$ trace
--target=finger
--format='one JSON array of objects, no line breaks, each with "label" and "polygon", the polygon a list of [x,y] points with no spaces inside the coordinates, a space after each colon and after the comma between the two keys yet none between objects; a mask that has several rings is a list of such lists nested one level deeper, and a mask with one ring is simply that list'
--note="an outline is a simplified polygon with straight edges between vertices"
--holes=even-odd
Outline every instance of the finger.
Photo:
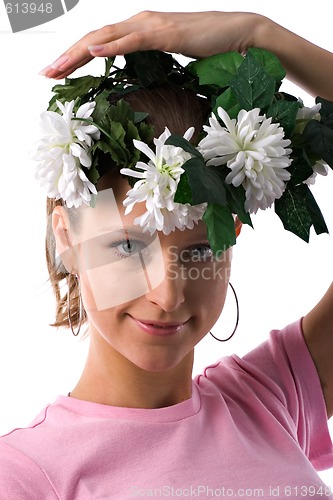
[{"label": "finger", "polygon": [[39,74],[48,78],[56,79],[60,79],[64,78],[74,72],[78,68],[86,64],[93,59],[93,57],[88,50],[86,55],[79,60],[70,57],[66,62],[59,67],[58,68],[56,63],[48,66],[39,72]]},{"label": "finger", "polygon": [[159,32],[151,30],[149,31],[138,31],[132,32],[120,38],[104,44],[94,45],[89,45],[88,49],[94,57],[113,57],[117,55],[122,55],[138,51],[153,50],[160,50],[169,51],[169,43]]},{"label": "finger", "polygon": [[[143,31],[141,32],[132,32],[116,40],[103,44],[82,46],[82,41],[75,45],[67,52],[62,55],[53,63],[42,70],[40,74],[48,78],[59,79],[64,78],[88,62],[95,57],[112,57],[142,50],[169,50],[161,37],[152,31]],[[85,42],[86,44],[92,38],[87,38]],[[100,40],[100,38],[93,38],[96,40]]]},{"label": "finger", "polygon": [[74,57],[69,53],[65,53],[61,56],[55,61],[39,72],[42,75],[49,76],[50,74],[54,75],[59,74],[66,72],[70,69],[72,72],[76,69],[81,65],[85,64],[90,61],[93,57],[90,52],[86,49],[84,55],[83,53],[78,56]]},{"label": "finger", "polygon": [[[68,75],[76,69],[82,66],[88,62],[94,57],[88,49],[88,46],[104,44],[112,41],[127,34],[131,29],[126,22],[123,22],[118,24],[105,26],[98,30],[90,32],[73,45],[52,63],[42,70],[39,73],[50,78],[62,78],[65,73]],[[108,56],[108,53],[103,53],[103,57]]]}]

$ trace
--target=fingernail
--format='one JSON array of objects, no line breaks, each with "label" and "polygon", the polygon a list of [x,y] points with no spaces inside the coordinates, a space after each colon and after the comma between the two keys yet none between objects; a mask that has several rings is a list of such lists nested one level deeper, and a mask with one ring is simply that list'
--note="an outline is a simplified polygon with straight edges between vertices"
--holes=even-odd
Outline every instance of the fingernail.
[{"label": "fingernail", "polygon": [[65,55],[64,55],[60,57],[50,65],[52,69],[59,69],[69,60],[69,56]]},{"label": "fingernail", "polygon": [[50,65],[48,65],[48,66],[41,70],[38,74],[42,76],[44,76],[52,69]]},{"label": "fingernail", "polygon": [[104,49],[104,45],[90,45],[89,47],[88,45],[88,50],[91,52],[100,52]]}]

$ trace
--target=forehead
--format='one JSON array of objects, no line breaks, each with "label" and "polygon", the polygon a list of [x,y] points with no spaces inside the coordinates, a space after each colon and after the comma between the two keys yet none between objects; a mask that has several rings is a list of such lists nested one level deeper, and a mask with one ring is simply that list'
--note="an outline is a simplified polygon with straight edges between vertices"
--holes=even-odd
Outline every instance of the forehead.
[{"label": "forehead", "polygon": [[[80,241],[84,241],[108,233],[123,232],[124,237],[138,237],[141,233],[146,239],[149,235],[148,231],[144,233],[139,225],[135,223],[135,219],[145,213],[146,207],[144,202],[136,203],[131,212],[125,215],[125,208],[122,204],[126,197],[126,194],[131,188],[126,178],[120,175],[113,175],[104,181],[98,193],[95,207],[84,206],[80,207],[81,215],[81,221],[79,234],[77,235]],[[158,232],[159,238],[170,245],[177,245],[181,246],[192,241],[204,240],[207,238],[206,233],[206,227],[203,221],[199,221],[199,223],[194,225],[193,229],[185,229],[183,232],[177,229],[168,235]],[[156,238],[156,231],[150,238],[151,240]]]}]

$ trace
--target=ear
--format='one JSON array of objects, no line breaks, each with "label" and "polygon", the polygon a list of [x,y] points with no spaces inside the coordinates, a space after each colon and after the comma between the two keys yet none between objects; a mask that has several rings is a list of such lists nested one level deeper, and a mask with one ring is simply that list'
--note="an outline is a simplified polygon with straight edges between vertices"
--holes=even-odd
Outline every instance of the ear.
[{"label": "ear", "polygon": [[238,237],[241,231],[242,225],[242,223],[238,217],[236,217],[235,222],[235,227],[236,237]]},{"label": "ear", "polygon": [[57,252],[62,262],[66,269],[70,273],[76,273],[77,267],[77,263],[76,254],[72,240],[70,231],[69,224],[68,214],[63,206],[56,206],[52,214],[52,226],[55,239]]}]

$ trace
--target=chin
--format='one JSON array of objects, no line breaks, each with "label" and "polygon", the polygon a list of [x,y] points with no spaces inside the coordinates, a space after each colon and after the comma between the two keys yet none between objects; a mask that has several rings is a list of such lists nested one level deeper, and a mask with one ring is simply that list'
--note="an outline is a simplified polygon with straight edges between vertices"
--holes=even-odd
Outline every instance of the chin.
[{"label": "chin", "polygon": [[179,365],[183,365],[188,356],[181,357],[178,352],[177,355],[161,356],[156,355],[152,357],[147,356],[145,359],[130,359],[131,362],[138,368],[144,371],[152,373],[165,373],[176,369]]}]

